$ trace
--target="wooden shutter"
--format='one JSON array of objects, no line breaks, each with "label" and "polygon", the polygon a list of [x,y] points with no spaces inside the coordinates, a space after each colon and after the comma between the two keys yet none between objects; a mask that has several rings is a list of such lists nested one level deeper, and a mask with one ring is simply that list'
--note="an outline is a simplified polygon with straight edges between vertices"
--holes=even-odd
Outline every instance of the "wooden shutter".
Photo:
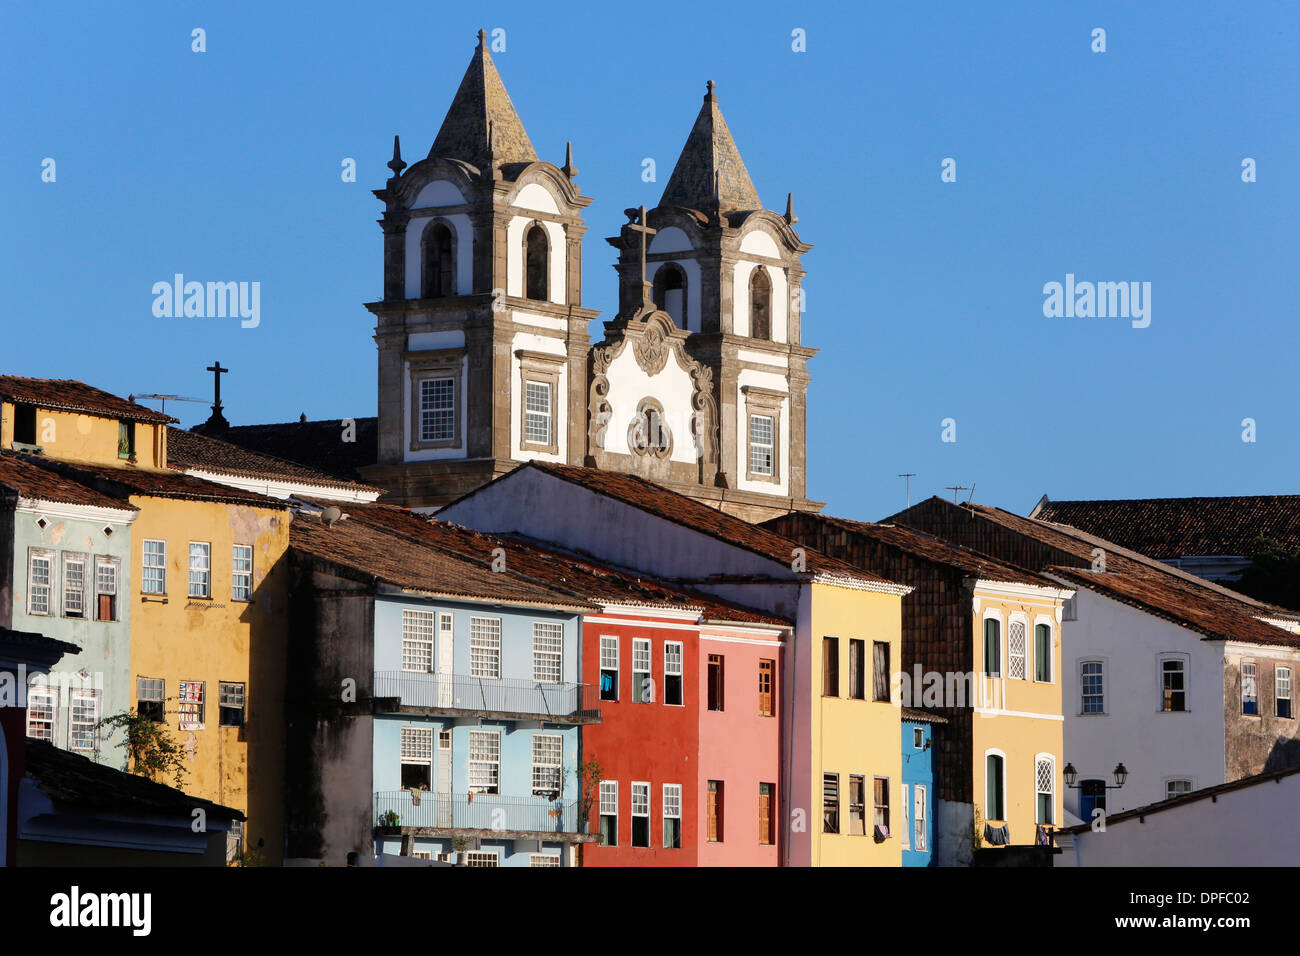
[{"label": "wooden shutter", "polygon": [[720,829],[719,822],[719,782],[709,780],[707,798],[707,837],[710,842],[718,842]]},{"label": "wooden shutter", "polygon": [[885,642],[874,642],[873,646],[874,684],[874,701],[889,701],[889,645]]},{"label": "wooden shutter", "polygon": [[771,809],[771,785],[766,783],[760,783],[759,788],[759,844],[768,845],[772,844]]},{"label": "wooden shutter", "polygon": [[774,660],[762,659],[759,663],[759,712],[761,716],[772,716],[774,712],[773,702],[774,666]]}]

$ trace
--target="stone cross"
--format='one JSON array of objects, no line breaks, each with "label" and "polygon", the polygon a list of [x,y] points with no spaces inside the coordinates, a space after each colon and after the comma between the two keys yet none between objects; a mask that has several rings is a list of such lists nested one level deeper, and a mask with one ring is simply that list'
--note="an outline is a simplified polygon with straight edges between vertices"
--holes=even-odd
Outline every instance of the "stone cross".
[{"label": "stone cross", "polygon": [[638,211],[639,218],[626,227],[631,231],[639,233],[641,237],[640,248],[640,271],[643,303],[648,304],[650,300],[649,291],[650,287],[647,281],[646,270],[647,264],[646,259],[648,238],[658,231],[649,227],[647,223],[647,214],[643,204]]},{"label": "stone cross", "polygon": [[231,371],[226,368],[222,368],[218,360],[214,365],[206,368],[206,370],[214,373],[214,402],[213,409],[214,413],[218,413],[222,407],[220,395],[220,375]]}]

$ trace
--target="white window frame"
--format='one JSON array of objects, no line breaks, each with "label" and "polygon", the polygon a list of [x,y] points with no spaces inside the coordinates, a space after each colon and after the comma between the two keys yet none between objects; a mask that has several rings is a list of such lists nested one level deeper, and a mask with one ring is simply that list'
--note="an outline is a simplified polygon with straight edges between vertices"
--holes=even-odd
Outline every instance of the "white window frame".
[{"label": "white window frame", "polygon": [[531,868],[558,868],[562,866],[560,853],[539,852],[541,853],[529,853],[529,864]]},{"label": "white window frame", "polygon": [[[630,810],[630,816],[633,822],[633,826],[629,841],[629,846],[645,849],[653,847],[653,837],[650,819],[651,814],[650,783],[646,781],[631,781]],[[646,820],[646,841],[644,846],[639,846],[633,842],[635,834],[635,821],[638,817]],[[638,810],[638,800],[639,796],[644,798],[644,810]]]},{"label": "white window frame", "polygon": [[[206,687],[206,681],[189,681],[181,680],[178,687],[178,728],[183,731],[196,731],[205,729]],[[186,720],[186,714],[197,716],[197,719]],[[191,699],[196,687],[198,695],[197,700]],[[191,705],[193,709],[187,710],[187,705]]]},{"label": "white window frame", "polygon": [[435,612],[427,609],[411,608],[402,608],[402,632],[401,671],[409,673],[430,673],[434,668]]},{"label": "white window frame", "polygon": [[[1042,615],[1036,615],[1027,635],[1028,646],[1033,652],[1033,669],[1027,673],[1027,679],[1039,684],[1049,685],[1057,682],[1057,674],[1055,648],[1057,640],[1057,633],[1054,620],[1050,617]],[[1047,660],[1048,676],[1047,680],[1039,680],[1038,675],[1037,630],[1039,626],[1045,626],[1048,630]]]},{"label": "white window frame", "polygon": [[85,620],[90,619],[87,613],[87,573],[89,561],[86,552],[61,552],[62,579],[61,598],[60,604],[61,616]]},{"label": "white window frame", "polygon": [[[664,641],[664,680],[663,703],[667,706],[684,706],[685,694],[684,667],[684,643],[679,641]],[[678,685],[681,699],[675,703],[668,701],[668,679],[672,675],[680,678]],[[671,661],[669,653],[670,649],[675,649],[677,659],[674,666]]]},{"label": "white window frame", "polygon": [[[165,540],[157,539],[144,539],[142,543],[142,559],[141,594],[165,595],[167,591],[167,545]],[[157,583],[156,588],[151,585],[151,572]],[[151,545],[158,546],[151,551]]]},{"label": "white window frame", "polygon": [[[1105,716],[1107,712],[1106,707],[1107,685],[1107,660],[1103,658],[1084,658],[1077,662],[1079,686],[1079,715],[1084,717]],[[1084,672],[1085,666],[1095,664],[1100,667],[1101,689],[1100,695],[1088,695],[1085,691],[1085,682],[1086,676]],[[1101,709],[1097,711],[1086,711],[1086,700],[1087,696],[1100,696]]]},{"label": "white window frame", "polygon": [[[1012,612],[1009,617],[1006,627],[1006,675],[1007,679],[1032,680],[1032,669],[1030,643],[1030,628],[1028,618],[1023,612]],[[1018,624],[1020,628],[1021,642],[1020,653],[1017,657],[1013,649],[1013,630]],[[1017,661],[1020,669],[1019,675],[1015,672]]]},{"label": "white window frame", "polygon": [[[1262,716],[1259,687],[1259,661],[1255,658],[1241,658],[1240,665],[1241,716]],[[1251,695],[1254,699],[1255,709],[1254,713],[1246,713],[1245,708],[1248,684],[1252,692]],[[1253,673],[1247,674],[1247,665],[1251,667]]]},{"label": "white window frame", "polygon": [[988,798],[987,761],[989,756],[996,756],[1000,758],[1000,791],[1002,802],[1001,810],[1005,816],[1009,811],[1010,795],[1007,789],[1007,757],[1003,750],[995,748],[990,748],[985,751],[983,756],[984,766],[984,793],[979,798],[983,806],[983,812],[986,820],[1001,820],[1005,823],[1007,818],[989,816]]},{"label": "white window frame", "polygon": [[682,784],[663,784],[661,796],[662,806],[662,815],[665,820],[670,819],[681,820]]},{"label": "white window frame", "polygon": [[900,849],[905,850],[911,850],[912,813],[911,798],[911,785],[902,781],[900,785],[901,793],[900,800],[903,818],[903,825],[900,829]]},{"label": "white window frame", "polygon": [[[1156,655],[1157,701],[1157,713],[1168,714],[1191,713],[1190,684],[1190,655],[1179,652],[1164,652]],[[1182,710],[1165,710],[1163,706],[1164,698],[1164,682],[1165,664],[1168,660],[1182,663],[1183,687],[1182,691],[1184,706]]]},{"label": "white window frame", "polygon": [[533,624],[533,681],[540,683],[558,684],[563,682],[563,659],[564,631],[563,624],[554,622],[535,622]]},{"label": "white window frame", "polygon": [[432,775],[434,749],[434,727],[428,726],[405,725],[400,728],[400,744],[399,754],[400,764],[405,765],[428,766]]},{"label": "white window frame", "polygon": [[[654,703],[653,684],[651,681],[648,692],[645,681],[652,678],[653,644],[652,640],[648,638],[633,638],[632,668],[633,702],[642,703]],[[639,654],[646,665],[644,669],[638,669],[638,658]]]},{"label": "white window frame", "polygon": [[[925,784],[915,784],[913,798],[913,850],[920,852],[928,852],[927,826],[928,822],[927,804],[928,788]],[[920,809],[920,815],[915,813],[916,808]]]},{"label": "white window frame", "polygon": [[[1283,665],[1275,665],[1275,699],[1274,716],[1278,716],[1278,710],[1277,703],[1282,700],[1287,700],[1291,706],[1291,715],[1280,719],[1295,719],[1296,714],[1292,700],[1292,689],[1293,671],[1291,667]],[[1285,695],[1282,689],[1285,682]],[[1282,676],[1285,671],[1286,677]]]},{"label": "white window frame", "polygon": [[563,785],[563,771],[564,739],[562,734],[544,733],[533,733],[531,741],[531,765],[532,795],[559,794]]},{"label": "white window frame", "polygon": [[[777,418],[775,414],[761,414],[752,411],[748,417],[747,437],[748,475],[774,478],[777,473],[776,461],[777,449]],[[759,420],[766,421],[768,425],[768,437],[766,441],[760,441],[755,439],[755,423]],[[769,458],[765,466],[761,460],[757,461],[755,456],[765,450]]]},{"label": "white window frame", "polygon": [[496,848],[491,849],[469,850],[461,851],[465,856],[465,867],[492,868],[500,867],[500,855]]},{"label": "white window frame", "polygon": [[619,822],[618,801],[618,781],[599,781],[598,818],[612,817],[614,841],[610,846],[618,846],[618,826]]},{"label": "white window frame", "polygon": [[[523,423],[524,433],[524,442],[531,445],[542,445],[549,446],[554,444],[554,395],[551,383],[525,378],[525,391],[524,402],[525,414]],[[545,408],[540,410],[534,406],[532,388],[544,390],[545,396]],[[535,437],[530,431],[530,426],[534,423],[539,423],[545,429],[542,437]]]},{"label": "white window frame", "polygon": [[470,643],[471,677],[486,679],[501,679],[501,654],[502,622],[499,617],[470,617]]},{"label": "white window frame", "polygon": [[[58,706],[58,694],[56,688],[43,683],[30,683],[27,690],[26,736],[32,739],[47,740],[53,744],[55,740]],[[33,733],[35,725],[43,728],[42,732]],[[36,698],[43,702],[39,707],[35,705]]]},{"label": "white window frame", "polygon": [[[96,752],[99,744],[99,733],[95,726],[101,717],[101,696],[98,690],[90,688],[71,688],[69,696],[69,735],[68,746],[70,750],[82,752]],[[88,703],[89,716],[86,716],[86,708],[78,715],[79,706],[83,707]]]},{"label": "white window frame", "polygon": [[[247,716],[247,682],[227,681],[218,681],[218,722],[219,726],[238,727],[244,726]],[[240,719],[238,724],[223,724],[221,720],[221,709],[240,711]]]},{"label": "white window frame", "polygon": [[[232,544],[232,570],[231,589],[233,601],[250,602],[252,598],[254,555],[252,545]],[[246,568],[241,567],[241,562],[246,563]]]},{"label": "white window frame", "polygon": [[[188,598],[209,599],[212,595],[211,542],[189,541]],[[201,563],[196,563],[196,559],[201,559]],[[200,590],[196,592],[196,584]]]},{"label": "white window frame", "polygon": [[1164,795],[1163,799],[1171,799],[1175,796],[1183,795],[1183,793],[1170,795],[1169,789],[1172,784],[1186,782],[1189,788],[1184,793],[1194,792],[1197,788],[1195,778],[1188,776],[1172,776],[1163,778],[1162,785]]},{"label": "white window frame", "polygon": [[[34,616],[53,616],[57,590],[56,567],[56,552],[48,549],[31,548],[28,552],[28,590],[27,613]],[[37,584],[36,569],[38,562],[44,562],[47,579],[45,584]],[[38,599],[38,595],[43,595],[43,602]]]},{"label": "white window frame", "polygon": [[[477,793],[500,793],[500,773],[502,734],[501,730],[477,729],[469,730],[467,773],[470,791]],[[483,758],[482,754],[487,754],[488,759]]]},{"label": "white window frame", "polygon": [[[458,405],[458,375],[438,374],[419,378],[415,384],[417,406],[414,410],[418,443],[454,443],[457,437]],[[425,385],[432,386],[430,394],[426,395]],[[446,422],[445,433],[437,423]],[[438,389],[439,385],[445,383],[445,389]],[[426,420],[426,411],[431,417]]]},{"label": "white window frame", "polygon": [[[1056,777],[1056,757],[1050,753],[1036,753],[1034,762],[1035,825],[1052,826],[1057,825],[1056,816],[1056,796],[1057,792]],[[1038,798],[1045,794],[1050,796],[1049,811],[1050,820],[1038,821]],[[1050,776],[1049,782],[1050,790],[1041,790],[1041,771],[1044,764],[1046,765]]]},{"label": "white window frame", "polygon": [[93,619],[97,621],[104,620],[99,617],[99,598],[104,595],[112,595],[113,615],[108,621],[117,621],[121,618],[118,605],[120,574],[120,559],[113,557],[96,555],[94,560]]},{"label": "white window frame", "polygon": [[[612,670],[614,678],[614,696],[610,700],[615,701],[619,700],[620,686],[620,639],[618,635],[600,635],[600,652],[599,671]],[[607,664],[607,660],[611,660],[607,653],[611,651],[610,645],[606,643],[612,641],[612,665]]]}]

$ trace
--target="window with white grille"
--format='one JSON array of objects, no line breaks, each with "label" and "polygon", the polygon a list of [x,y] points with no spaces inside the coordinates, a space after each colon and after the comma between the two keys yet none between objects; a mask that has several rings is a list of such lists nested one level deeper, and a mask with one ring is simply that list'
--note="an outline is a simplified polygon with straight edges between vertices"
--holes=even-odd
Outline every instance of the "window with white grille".
[{"label": "window with white grille", "polygon": [[1014,620],[1009,624],[1008,633],[1008,677],[1014,679],[1025,679],[1026,673],[1026,626],[1024,622]]},{"label": "window with white grille", "polygon": [[86,600],[86,556],[82,554],[63,553],[63,616],[85,618]]},{"label": "window with white grille", "polygon": [[552,443],[552,420],[551,387],[549,383],[527,381],[525,385],[525,442],[547,445]]},{"label": "window with white grille", "polygon": [[602,635],[600,639],[600,700],[618,701],[619,667],[619,640],[617,636]]},{"label": "window with white grille", "polygon": [[600,844],[606,846],[617,846],[618,790],[618,781],[600,781],[599,788]]},{"label": "window with white grille", "polygon": [[650,784],[646,782],[631,782],[631,812],[632,834],[631,845],[635,847],[648,847],[650,843],[650,828],[649,824],[650,804]]},{"label": "window with white grille", "polygon": [[633,701],[638,702],[652,702],[651,667],[651,640],[634,638],[633,643],[632,677],[633,687]]},{"label": "window with white grille", "polygon": [[466,866],[471,867],[492,868],[499,867],[499,856],[497,852],[493,851],[464,851],[466,859]]},{"label": "window with white grille", "polygon": [[917,784],[914,789],[913,836],[913,848],[918,851],[928,851],[928,829],[926,808],[928,788],[924,785]]},{"label": "window with white grille", "polygon": [[412,858],[433,861],[433,851],[429,850],[412,850]]},{"label": "window with white grille", "polygon": [[468,772],[470,790],[477,792],[497,793],[499,785],[501,735],[499,731],[470,730],[469,735],[469,749]]},{"label": "window with white grille", "polygon": [[402,671],[427,673],[433,668],[433,645],[434,611],[411,609],[403,609],[402,628]]},{"label": "window with white grille", "polygon": [[455,435],[455,379],[448,377],[424,379],[419,384],[420,441],[451,441]]},{"label": "window with white grille", "polygon": [[561,862],[560,855],[555,853],[529,853],[530,867],[561,867]]},{"label": "window with white grille", "polygon": [[211,543],[195,542],[189,542],[189,597],[206,598],[211,597]]},{"label": "window with white grille", "polygon": [[232,600],[241,601],[247,601],[251,600],[253,568],[253,550],[252,546],[235,544],[232,549]]},{"label": "window with white grille", "polygon": [[178,693],[179,730],[204,730],[204,712],[205,682],[197,681],[180,681]]},{"label": "window with white grille", "polygon": [[111,622],[117,620],[117,585],[119,569],[119,559],[103,557],[95,557],[95,620]]},{"label": "window with white grille", "polygon": [[664,642],[664,688],[663,703],[671,705],[681,705],[683,701],[683,644],[679,642]]},{"label": "window with white grille", "polygon": [[1275,690],[1276,712],[1278,717],[1287,718],[1292,718],[1291,695],[1291,669],[1287,667],[1275,667]]},{"label": "window with white grille", "polygon": [[532,793],[546,795],[559,793],[561,786],[563,743],[562,735],[537,733],[532,736]]},{"label": "window with white grille", "polygon": [[96,726],[100,718],[100,703],[99,692],[93,689],[73,688],[70,693],[69,747],[73,750],[86,751],[95,751],[98,743],[98,733]]},{"label": "window with white grille", "polygon": [[401,763],[408,763],[428,764],[432,761],[433,745],[433,728],[402,727],[400,744]]},{"label": "window with white grille", "polygon": [[1085,661],[1080,664],[1081,714],[1101,714],[1105,712],[1104,699],[1104,665],[1102,661]]},{"label": "window with white grille", "polygon": [[31,685],[28,690],[27,699],[27,737],[53,742],[54,736],[56,693],[53,688],[43,685]]},{"label": "window with white grille", "polygon": [[663,844],[665,848],[676,849],[681,847],[681,793],[682,789],[680,784],[663,784],[662,791],[663,831],[664,835]]},{"label": "window with white grille", "polygon": [[231,726],[236,727],[243,726],[245,713],[245,697],[246,685],[242,682],[219,682],[219,725],[224,726]]},{"label": "window with white grille", "polygon": [[53,585],[53,551],[29,551],[28,602],[28,613],[34,615],[51,615]]},{"label": "window with white grille", "polygon": [[1053,757],[1039,755],[1036,759],[1036,780],[1037,814],[1036,823],[1041,824],[1054,824],[1054,784],[1055,778]]},{"label": "window with white grille", "polygon": [[559,624],[534,622],[533,627],[533,680],[544,683],[560,683],[562,676],[563,626]]},{"label": "window with white grille", "polygon": [[771,476],[774,472],[774,437],[775,433],[774,420],[771,416],[751,415],[749,421],[749,469],[752,474]]},{"label": "window with white grille", "polygon": [[1171,799],[1178,796],[1192,792],[1192,783],[1191,779],[1185,778],[1173,778],[1166,781],[1166,799]]},{"label": "window with white grille", "polygon": [[496,618],[471,617],[470,623],[471,677],[496,679],[500,678],[501,629],[501,620]]},{"label": "window with white grille", "polygon": [[166,544],[164,540],[143,540],[143,549],[141,591],[146,594],[166,594]]},{"label": "window with white grille", "polygon": [[137,677],[137,713],[142,716],[146,716],[157,722],[163,722],[165,718],[165,683],[163,679],[157,679]]}]

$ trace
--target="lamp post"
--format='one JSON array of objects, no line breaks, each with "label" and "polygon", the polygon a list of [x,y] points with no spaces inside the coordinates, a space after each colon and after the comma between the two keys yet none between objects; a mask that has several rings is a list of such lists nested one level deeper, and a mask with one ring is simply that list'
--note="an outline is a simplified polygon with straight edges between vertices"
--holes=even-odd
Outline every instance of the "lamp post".
[{"label": "lamp post", "polygon": [[[1116,765],[1112,773],[1115,781],[1114,785],[1102,783],[1106,789],[1117,789],[1122,787],[1125,783],[1128,775],[1128,771],[1124,764],[1121,762]],[[1072,763],[1067,763],[1063,770],[1063,774],[1067,787],[1076,789],[1079,785],[1077,781],[1078,774]]]}]

